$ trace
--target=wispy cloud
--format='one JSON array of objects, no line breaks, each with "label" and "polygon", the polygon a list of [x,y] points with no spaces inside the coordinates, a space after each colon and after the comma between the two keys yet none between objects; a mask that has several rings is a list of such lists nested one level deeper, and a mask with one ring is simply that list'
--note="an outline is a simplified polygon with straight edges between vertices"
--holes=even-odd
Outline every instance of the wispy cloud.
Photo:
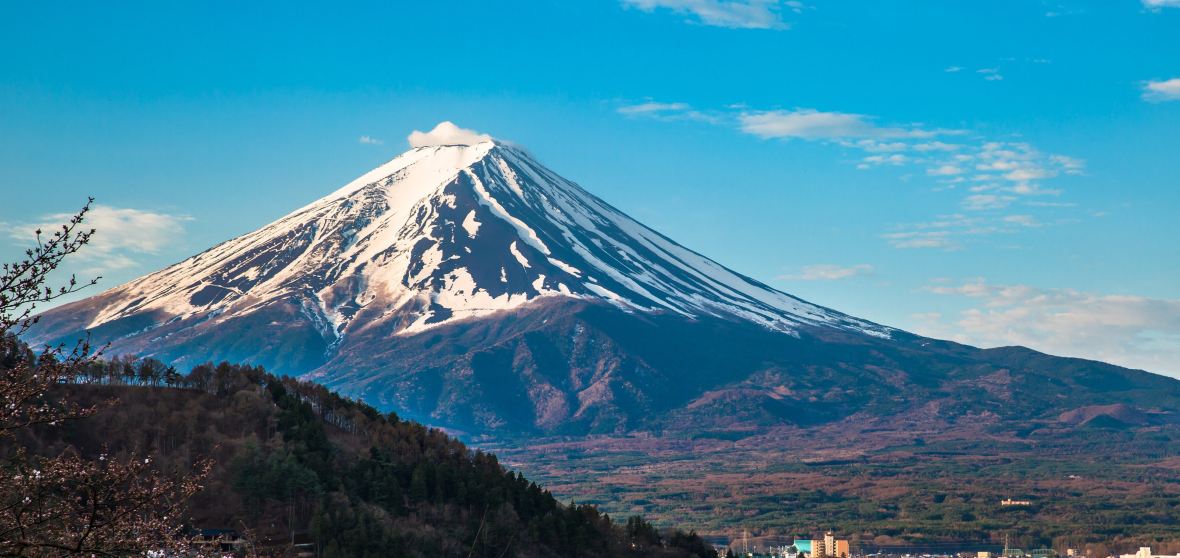
[{"label": "wispy cloud", "polygon": [[873,274],[874,266],[867,264],[859,264],[847,266],[832,264],[815,264],[803,267],[798,273],[779,276],[779,279],[811,281],[834,281]]},{"label": "wispy cloud", "polygon": [[1155,11],[1171,7],[1180,7],[1180,0],[1142,0],[1144,7],[1150,10]]},{"label": "wispy cloud", "polygon": [[631,117],[643,117],[661,120],[695,120],[733,128],[740,132],[768,140],[807,141],[827,143],[860,152],[855,162],[857,169],[894,168],[917,168],[935,185],[931,190],[960,192],[956,206],[943,211],[964,211],[979,215],[969,218],[938,218],[925,223],[900,225],[882,235],[893,247],[901,248],[960,249],[968,239],[991,234],[1014,233],[1022,230],[1019,221],[1004,219],[1014,206],[1047,209],[1072,207],[1068,202],[1043,202],[1044,197],[1061,197],[1063,189],[1049,183],[1059,177],[1084,173],[1085,161],[1074,157],[1041,151],[1027,142],[999,141],[965,130],[932,128],[919,124],[881,123],[877,117],[853,112],[823,111],[809,108],[761,110],[739,105],[707,113],[682,102],[649,101],[620,107],[619,112]]},{"label": "wispy cloud", "polygon": [[[1012,235],[1029,228],[1044,226],[1034,216],[1026,214],[1013,214],[992,212],[988,214],[966,213],[957,213],[939,216],[932,220],[923,222],[902,224],[881,235],[892,247],[902,249],[935,249],[953,251],[963,248],[965,242],[973,238],[994,235]],[[988,197],[984,199],[974,199],[970,197],[962,203],[966,209],[974,210],[1007,208],[1010,201]]]},{"label": "wispy cloud", "polygon": [[720,118],[694,109],[689,104],[677,102],[669,103],[648,101],[640,103],[622,106],[617,109],[618,113],[631,117],[643,117],[666,121],[686,120],[717,123]]},{"label": "wispy cloud", "polygon": [[805,6],[800,2],[773,0],[622,0],[623,6],[632,7],[647,12],[651,12],[662,9],[687,17],[691,21],[704,25],[738,29],[785,29],[790,26],[783,20],[782,12],[786,9],[799,13]]},{"label": "wispy cloud", "polygon": [[992,194],[971,194],[962,200],[961,206],[966,210],[975,211],[993,209],[1001,209],[1007,207],[1016,199],[1015,196],[1008,196]]},{"label": "wispy cloud", "polygon": [[962,79],[972,75],[984,80],[996,82],[1005,80],[1007,70],[1016,69],[1022,69],[1024,73],[1035,71],[1036,67],[1051,64],[1051,59],[1040,57],[1005,57],[996,60],[985,66],[976,66],[972,69],[966,65],[952,65],[943,69],[944,73],[951,73],[962,74]]},{"label": "wispy cloud", "polygon": [[[89,244],[78,253],[78,261],[87,266],[82,271],[89,274],[101,274],[109,271],[138,267],[141,256],[158,254],[184,236],[184,222],[192,221],[191,217],[130,208],[120,208],[95,204],[87,214],[83,225],[96,231]],[[17,242],[25,243],[35,239],[34,230],[52,231],[71,218],[72,214],[45,214],[35,223],[5,225],[8,235]]]},{"label": "wispy cloud", "polygon": [[384,142],[381,140],[371,136],[363,135],[358,138],[358,143],[368,145],[382,145]]},{"label": "wispy cloud", "polygon": [[948,163],[933,167],[927,169],[927,174],[933,176],[955,176],[963,173],[964,171],[962,167],[952,163]]},{"label": "wispy cloud", "polygon": [[982,69],[976,70],[976,73],[981,74],[985,80],[990,81],[1000,81],[1004,79],[998,68],[984,68]]},{"label": "wispy cloud", "polygon": [[812,109],[795,109],[743,113],[738,116],[741,131],[763,138],[836,139],[879,138],[903,138],[932,137],[936,132],[913,128],[879,126],[869,117],[859,114],[836,112],[825,112]]},{"label": "wispy cloud", "polygon": [[[1144,83],[1142,97],[1149,102],[1160,102],[1180,100],[1180,78],[1174,78],[1170,79],[1157,81],[1148,81]],[[1179,6],[1180,0],[1177,0]]]},{"label": "wispy cloud", "polygon": [[903,249],[931,249],[954,250],[961,248],[961,238],[998,232],[998,227],[982,217],[962,214],[941,215],[932,221],[899,225],[892,231],[881,235],[892,247]]},{"label": "wispy cloud", "polygon": [[1003,222],[1026,227],[1039,227],[1044,225],[1031,215],[1019,214],[1016,215],[1009,215],[1002,218]]},{"label": "wispy cloud", "polygon": [[961,246],[953,237],[955,233],[945,230],[911,230],[887,233],[881,236],[886,239],[892,247],[903,249],[937,249],[952,250],[957,249]]},{"label": "wispy cloud", "polygon": [[941,281],[927,286],[926,290],[935,294],[960,297],[973,302],[968,309],[949,319],[937,313],[918,315],[918,333],[983,346],[1023,345],[1045,352],[1100,360],[1137,368],[1180,375],[1180,300],[1085,292],[1068,289],[1047,289],[1024,285],[994,285],[981,278],[957,284]]}]

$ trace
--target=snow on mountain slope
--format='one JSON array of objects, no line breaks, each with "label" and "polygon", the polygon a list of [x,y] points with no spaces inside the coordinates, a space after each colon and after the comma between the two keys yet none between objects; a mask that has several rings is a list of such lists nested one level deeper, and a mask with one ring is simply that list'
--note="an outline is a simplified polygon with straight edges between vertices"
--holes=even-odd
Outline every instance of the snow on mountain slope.
[{"label": "snow on mountain slope", "polygon": [[442,324],[512,309],[542,298],[565,297],[603,301],[632,312],[666,312],[694,318],[708,316],[750,321],[773,330],[792,333],[801,325],[825,326],[887,338],[892,330],[800,300],[736,273],[642,225],[539,163],[521,149],[492,140],[473,144],[417,147],[366,173],[340,189],[256,231],[221,244],[181,262],[76,304],[89,309],[85,329],[151,314],[153,323],[131,333],[140,336],[165,324],[214,324],[280,304],[290,305],[320,332],[331,349],[352,332],[380,324],[398,335],[421,332]]}]

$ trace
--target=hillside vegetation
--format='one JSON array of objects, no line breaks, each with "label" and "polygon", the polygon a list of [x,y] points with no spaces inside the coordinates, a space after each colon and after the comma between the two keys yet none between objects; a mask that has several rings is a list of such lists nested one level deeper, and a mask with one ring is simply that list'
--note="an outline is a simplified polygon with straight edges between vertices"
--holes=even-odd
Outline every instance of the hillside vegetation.
[{"label": "hillside vegetation", "polygon": [[[85,405],[98,404],[103,409],[86,419],[24,431],[16,442],[41,455],[57,455],[72,449],[84,456],[147,454],[162,471],[186,471],[198,458],[211,457],[215,464],[202,489],[191,501],[184,520],[188,527],[238,530],[260,552],[281,552],[295,540],[311,539],[319,556],[620,556],[715,557],[715,552],[698,537],[673,530],[660,532],[638,516],[619,524],[592,506],[559,503],[549,492],[502,466],[493,455],[469,449],[446,434],[341,397],[320,386],[271,375],[259,367],[201,364],[184,376],[155,360],[125,360],[92,362],[72,384],[60,386],[53,396]],[[0,367],[29,356],[9,338]]]}]

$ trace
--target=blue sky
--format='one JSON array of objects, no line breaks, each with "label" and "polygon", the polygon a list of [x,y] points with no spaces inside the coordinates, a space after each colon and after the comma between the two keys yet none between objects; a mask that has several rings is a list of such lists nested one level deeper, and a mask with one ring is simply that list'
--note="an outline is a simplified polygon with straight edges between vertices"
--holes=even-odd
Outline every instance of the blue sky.
[{"label": "blue sky", "polygon": [[118,284],[258,227],[330,191],[407,148],[406,135],[446,120],[525,145],[546,164],[653,227],[724,264],[804,298],[896,327],[987,346],[1018,344],[1180,376],[1180,0],[944,1],[604,0],[579,2],[219,3],[12,4],[0,26],[0,254],[11,260],[27,242],[27,230],[96,197],[100,241],[75,265],[78,272],[103,274],[106,287]]}]

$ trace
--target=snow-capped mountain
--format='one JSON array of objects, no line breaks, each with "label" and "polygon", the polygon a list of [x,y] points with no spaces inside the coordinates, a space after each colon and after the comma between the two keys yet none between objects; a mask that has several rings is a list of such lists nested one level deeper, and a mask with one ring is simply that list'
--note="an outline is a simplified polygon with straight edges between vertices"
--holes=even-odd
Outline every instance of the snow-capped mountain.
[{"label": "snow-capped mountain", "polygon": [[[634,312],[667,312],[689,317],[714,316],[750,321],[775,330],[792,333],[800,324],[823,325],[887,337],[889,330],[800,300],[734,272],[658,234],[541,165],[521,149],[491,140],[471,145],[446,145],[415,148],[368,172],[342,188],[258,230],[226,242],[172,266],[101,294],[104,304],[84,326],[91,330],[150,312],[163,324],[199,320],[210,325],[251,314],[276,303],[293,305],[317,329],[329,345],[336,346],[355,330],[388,321],[395,335],[418,333],[446,323],[513,309],[547,297],[561,297],[603,301]],[[167,333],[157,341],[168,343]]]},{"label": "snow-capped mountain", "polygon": [[[256,363],[279,373],[301,375],[410,417],[472,432],[617,432],[643,428],[711,428],[834,420],[924,409],[932,400],[972,393],[1011,398],[1017,377],[1043,381],[1042,370],[1073,370],[1082,365],[1042,355],[1014,357],[914,336],[806,302],[730,270],[648,228],[537,162],[521,148],[481,137],[476,141],[417,147],[368,172],[339,189],[251,233],[235,238],[169,267],[87,299],[48,311],[26,339],[34,343],[68,342],[88,331],[96,344],[110,343],[109,352],[151,356],[182,366],[222,360]],[[1133,385],[1156,386],[1157,378],[1104,365],[1085,374],[1106,374]],[[938,407],[976,414],[980,403],[971,400]],[[1020,394],[1021,401],[1035,401],[1045,389]]]}]

